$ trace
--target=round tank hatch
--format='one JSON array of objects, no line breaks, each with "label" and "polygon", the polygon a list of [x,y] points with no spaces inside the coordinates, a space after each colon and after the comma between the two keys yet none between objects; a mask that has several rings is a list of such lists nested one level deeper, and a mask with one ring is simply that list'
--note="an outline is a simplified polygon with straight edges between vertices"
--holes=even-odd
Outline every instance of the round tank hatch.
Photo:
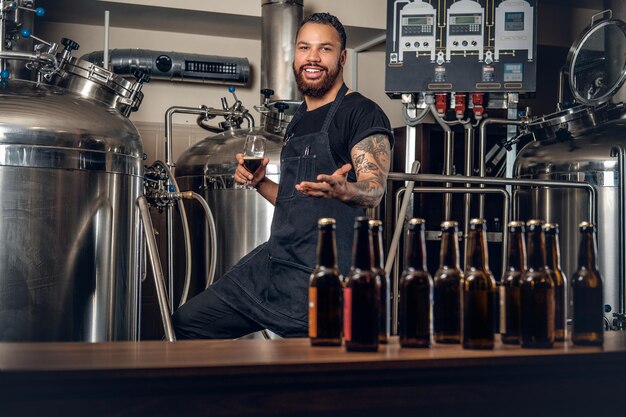
[{"label": "round tank hatch", "polygon": [[572,46],[569,51],[567,61],[568,79],[571,91],[577,102],[590,106],[594,106],[607,102],[620,88],[626,79],[626,24],[619,20],[612,19],[612,12],[609,10],[593,16],[591,25],[586,28]]}]

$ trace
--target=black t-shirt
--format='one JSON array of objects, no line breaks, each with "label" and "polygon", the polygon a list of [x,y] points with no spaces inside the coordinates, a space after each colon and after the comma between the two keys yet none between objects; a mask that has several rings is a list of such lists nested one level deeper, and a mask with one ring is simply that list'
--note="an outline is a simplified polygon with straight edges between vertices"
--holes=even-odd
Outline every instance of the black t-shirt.
[{"label": "black t-shirt", "polygon": [[[339,167],[346,163],[352,163],[350,152],[353,146],[365,138],[375,134],[386,134],[393,148],[394,140],[389,121],[386,115],[376,103],[357,92],[352,92],[344,97],[328,129],[331,153],[335,162]],[[291,130],[292,136],[298,136],[320,132],[333,101],[321,107],[311,111],[307,111]]]}]

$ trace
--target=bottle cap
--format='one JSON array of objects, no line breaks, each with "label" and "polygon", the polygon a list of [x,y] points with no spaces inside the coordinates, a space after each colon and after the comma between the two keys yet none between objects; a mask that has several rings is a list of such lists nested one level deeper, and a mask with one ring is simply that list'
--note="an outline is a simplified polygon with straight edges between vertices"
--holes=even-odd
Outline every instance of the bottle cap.
[{"label": "bottle cap", "polygon": [[456,231],[458,230],[458,222],[454,221],[443,221],[440,226],[442,231],[444,230],[453,229]]},{"label": "bottle cap", "polygon": [[372,230],[377,231],[382,231],[383,227],[383,222],[380,220],[369,220],[369,226]]},{"label": "bottle cap", "polygon": [[486,230],[486,223],[485,219],[477,218],[475,218],[470,220],[470,230]]},{"label": "bottle cap", "polygon": [[526,225],[530,228],[541,227],[544,223],[544,221],[542,220],[536,219],[532,219],[528,221]]},{"label": "bottle cap", "polygon": [[586,221],[584,221],[579,224],[580,233],[581,232],[585,232],[592,231],[594,230],[594,226],[593,223]]},{"label": "bottle cap", "polygon": [[334,218],[320,218],[318,221],[318,226],[336,225],[336,222]]},{"label": "bottle cap", "polygon": [[525,224],[523,221],[515,220],[514,221],[510,221],[507,226],[511,229],[512,228],[520,228],[524,229]]},{"label": "bottle cap", "polygon": [[363,227],[369,227],[369,218],[368,218],[364,216],[360,216],[355,218],[354,228],[357,229]]},{"label": "bottle cap", "polygon": [[425,224],[425,220],[421,218],[413,218],[408,221],[409,225],[421,225]]},{"label": "bottle cap", "polygon": [[543,229],[545,233],[552,233],[550,234],[558,233],[559,231],[559,225],[556,223],[546,223],[543,225]]}]

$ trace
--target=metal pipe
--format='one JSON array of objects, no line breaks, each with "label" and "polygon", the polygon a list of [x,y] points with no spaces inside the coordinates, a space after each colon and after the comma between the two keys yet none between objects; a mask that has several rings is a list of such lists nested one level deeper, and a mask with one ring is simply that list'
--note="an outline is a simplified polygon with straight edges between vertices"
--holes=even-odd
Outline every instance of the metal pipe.
[{"label": "metal pipe", "polygon": [[565,86],[566,70],[567,70],[565,66],[563,66],[559,71],[558,81],[557,102],[557,111],[562,111],[564,106],[563,106],[565,90]]},{"label": "metal pipe", "polygon": [[433,174],[420,174],[398,173],[393,172],[388,174],[388,180],[395,181],[404,181],[431,182],[444,183],[448,182],[462,184],[466,183],[492,185],[502,185],[500,186],[513,185],[532,187],[574,188],[584,189],[590,194],[589,203],[589,222],[596,223],[597,192],[593,186],[585,182],[574,182],[543,180],[527,180],[503,178],[488,178],[461,176],[448,176]]},{"label": "metal pipe", "polygon": [[618,169],[619,175],[618,179],[619,183],[618,194],[619,201],[618,206],[619,254],[619,263],[620,285],[621,283],[620,293],[622,296],[620,300],[619,310],[619,314],[626,313],[626,229],[626,150],[623,145],[619,144],[613,146],[611,150],[611,157],[618,156]]},{"label": "metal pipe", "polygon": [[168,306],[167,296],[162,268],[152,222],[150,216],[148,203],[144,195],[137,197],[136,203],[139,207],[141,220],[143,224],[143,228],[146,238],[148,251],[152,268],[160,311],[166,339],[171,342],[175,341],[176,339],[171,320],[171,311]]},{"label": "metal pipe", "polygon": [[386,34],[381,34],[381,35],[353,48],[352,53],[352,88],[354,91],[358,91],[358,56],[360,52],[366,51],[372,47],[384,43],[386,40]]},{"label": "metal pipe", "polygon": [[[398,248],[404,225],[404,222],[415,181],[409,180],[406,186],[409,192],[405,194],[405,198],[403,199],[399,213],[396,216],[396,222],[387,260],[385,266],[385,272],[387,276],[389,276],[396,257],[396,253]],[[393,304],[392,313],[393,333],[397,335],[397,326],[398,304],[399,295],[398,288],[398,267],[396,263],[393,285]],[[418,174],[421,163],[417,160],[412,163],[411,172],[413,174]]]},{"label": "metal pipe", "polygon": [[[208,111],[212,111],[214,109],[185,107],[179,106],[173,106],[166,111],[165,118],[165,165],[168,169],[168,178],[167,183],[168,189],[172,186],[176,187],[173,181],[174,177],[171,174],[170,168],[174,166],[173,158],[172,143],[173,138],[172,131],[172,120],[174,114],[206,115]],[[165,208],[166,214],[167,250],[168,264],[168,285],[170,297],[170,302],[173,310],[173,282],[174,270],[173,261],[174,257],[173,242],[173,218],[172,207],[168,206]],[[229,114],[227,111],[217,111],[210,113],[218,115]],[[182,208],[180,216],[186,218],[185,212],[181,202],[178,209]]]},{"label": "metal pipe", "polygon": [[[473,126],[469,123],[464,125],[465,143],[465,159],[464,163],[465,171],[465,176],[472,176],[473,171],[475,132]],[[464,195],[464,223],[463,228],[464,250],[463,248],[464,254],[466,253],[467,237],[469,230],[469,224],[471,213],[472,196],[470,192]],[[466,182],[465,187],[467,188],[471,188],[471,184]],[[465,266],[465,260],[463,264]]]},{"label": "metal pipe", "polygon": [[[55,56],[47,53],[37,52],[33,53],[29,53],[12,51],[0,51],[0,61],[4,62],[5,59],[13,59],[27,61],[31,61],[42,62],[54,66],[55,68],[58,67],[58,62]],[[1,18],[0,22],[2,22]]]},{"label": "metal pipe", "polygon": [[[486,135],[487,125],[493,124],[512,125],[521,125],[526,123],[518,120],[514,120],[491,118],[487,118],[480,123],[479,130],[479,177],[486,177],[486,163],[485,159],[486,153]],[[479,199],[479,218],[484,218],[484,212],[485,196],[480,194]],[[480,184],[480,188],[484,188],[484,184]]]},{"label": "metal pipe", "polygon": [[274,97],[279,100],[300,100],[300,95],[292,68],[292,63],[295,50],[295,43],[297,30],[303,18],[303,0],[261,0],[261,88],[268,88],[274,90]]},{"label": "metal pipe", "polygon": [[[182,225],[185,255],[186,262],[185,265],[185,276],[183,290],[179,304],[179,308],[187,301],[191,280],[192,261],[191,254],[191,246],[189,226],[185,208],[182,200],[178,199],[177,204]],[[180,193],[180,189],[176,180],[171,170],[167,165],[161,161],[155,161],[155,163],[161,166],[166,172],[176,193]],[[168,277],[168,294],[170,294],[170,308],[173,312],[174,306],[173,274]],[[173,257],[168,258],[168,265],[173,263]],[[173,235],[168,235],[168,238]]]},{"label": "metal pipe", "polygon": [[[404,200],[413,193],[439,193],[443,192],[458,193],[493,193],[501,194],[504,200],[503,207],[503,220],[508,223],[509,215],[509,211],[511,199],[509,193],[504,189],[491,189],[493,188],[478,189],[474,188],[469,190],[462,188],[454,188],[450,189],[446,187],[414,187],[409,194],[409,188],[400,188],[396,194],[396,207],[397,207],[400,194],[405,191]],[[394,313],[392,316],[392,323],[395,335],[397,334],[398,318],[397,308],[399,297],[398,285],[399,283],[399,268],[396,267],[394,275]],[[503,244],[502,253],[503,259],[506,259],[506,255],[508,251],[508,228],[504,228],[503,235]],[[388,255],[388,259],[393,256],[397,259],[399,258],[398,247],[393,248],[394,252],[391,252],[391,247]],[[503,263],[501,274],[505,272],[506,265]]]},{"label": "metal pipe", "polygon": [[109,20],[110,14],[108,10],[105,10],[104,17],[104,37],[103,60],[103,67],[108,70],[109,68],[109,27],[110,29]]},{"label": "metal pipe", "polygon": [[[444,150],[444,175],[453,175],[454,144],[454,133],[450,130],[445,131]],[[444,220],[450,220],[452,215],[452,195],[449,193],[444,193]],[[450,187],[453,185],[450,183],[446,183],[446,187]]]}]

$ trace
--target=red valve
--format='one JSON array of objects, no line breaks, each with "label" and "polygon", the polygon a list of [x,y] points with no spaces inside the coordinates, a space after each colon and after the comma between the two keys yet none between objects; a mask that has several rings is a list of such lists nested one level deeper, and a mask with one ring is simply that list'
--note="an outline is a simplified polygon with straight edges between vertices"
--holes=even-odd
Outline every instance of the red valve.
[{"label": "red valve", "polygon": [[479,121],[483,116],[484,110],[483,103],[484,97],[484,93],[472,93],[473,110],[475,118]]},{"label": "red valve", "polygon": [[457,119],[462,119],[464,116],[466,108],[466,94],[460,93],[456,93],[455,96],[455,110]]},{"label": "red valve", "polygon": [[446,112],[447,108],[447,94],[445,93],[438,93],[434,95],[436,98],[435,107],[437,111],[437,112],[440,116],[444,116]]}]

